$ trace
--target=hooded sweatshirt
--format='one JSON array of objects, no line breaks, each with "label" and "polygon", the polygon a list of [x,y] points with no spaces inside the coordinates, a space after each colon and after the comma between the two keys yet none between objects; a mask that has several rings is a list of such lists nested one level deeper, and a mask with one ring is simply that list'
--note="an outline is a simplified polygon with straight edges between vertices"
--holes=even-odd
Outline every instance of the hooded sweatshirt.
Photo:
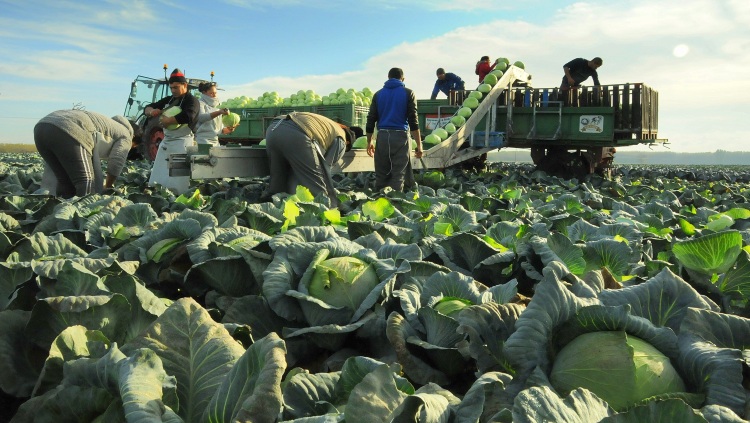
[{"label": "hooded sweatshirt", "polygon": [[70,109],[71,110],[59,110],[51,113],[43,118],[38,122],[51,124],[59,128],[81,144],[87,152],[92,153],[96,141],[99,145],[100,158],[108,160],[108,173],[117,177],[125,165],[128,152],[131,146],[133,135],[133,130],[129,121],[121,116],[110,117],[94,112]]},{"label": "hooded sweatshirt", "polygon": [[197,143],[209,143],[217,145],[223,128],[222,117],[218,116],[212,119],[210,114],[215,111],[219,110],[217,107],[219,103],[218,99],[202,94],[199,103],[200,107],[197,119],[198,122],[195,129],[195,138]]},{"label": "hooded sweatshirt", "polygon": [[416,98],[413,91],[405,87],[405,84],[400,79],[391,78],[385,82],[384,86],[374,94],[369,111],[366,126],[366,132],[370,134],[374,132],[376,121],[378,130],[384,129],[399,130],[409,130],[413,131],[419,129],[416,104]]}]

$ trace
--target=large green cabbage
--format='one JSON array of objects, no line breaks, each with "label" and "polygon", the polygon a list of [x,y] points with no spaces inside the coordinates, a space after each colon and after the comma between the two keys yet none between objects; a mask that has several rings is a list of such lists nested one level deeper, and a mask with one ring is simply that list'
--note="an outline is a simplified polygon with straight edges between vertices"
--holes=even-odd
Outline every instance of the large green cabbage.
[{"label": "large green cabbage", "polygon": [[222,122],[225,127],[235,127],[239,125],[240,121],[240,117],[237,113],[231,112],[228,114],[223,116],[222,118]]},{"label": "large green cabbage", "polygon": [[650,344],[638,338],[621,331],[603,331],[588,333],[577,337],[562,349],[555,360],[550,377],[551,384],[559,391],[566,394],[576,388],[586,388],[609,403],[612,408],[619,410],[633,405],[637,402],[654,396],[671,393],[685,392],[685,384],[667,357]]},{"label": "large green cabbage", "polygon": [[330,305],[337,307],[346,307],[355,312],[367,296],[379,283],[376,271],[371,265],[359,259],[352,257],[335,257],[323,261],[317,265],[310,282],[309,289],[310,295]]},{"label": "large green cabbage", "polygon": [[[173,117],[181,113],[182,109],[178,106],[169,106],[162,111],[162,115],[165,116],[169,117]],[[172,130],[176,130],[182,126],[183,125],[179,123],[175,123],[166,126],[166,129]]]}]

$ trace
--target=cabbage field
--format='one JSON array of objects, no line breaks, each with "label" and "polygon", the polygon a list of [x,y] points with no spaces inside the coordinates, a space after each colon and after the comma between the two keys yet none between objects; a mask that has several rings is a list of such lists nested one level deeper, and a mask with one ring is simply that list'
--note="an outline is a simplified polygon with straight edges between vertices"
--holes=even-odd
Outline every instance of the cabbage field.
[{"label": "cabbage field", "polygon": [[492,164],[486,172],[468,173],[450,169],[443,174],[417,172],[418,191],[374,193],[372,174],[336,175],[342,206],[334,210],[304,189],[259,203],[265,180],[194,181],[190,192],[176,198],[166,190],[146,188],[148,164],[132,161],[111,192],[67,201],[39,192],[42,166],[38,155],[5,154],[0,163],[0,422],[350,422],[484,423],[493,422],[743,422],[749,417],[750,299],[750,179],[747,168],[617,167],[611,179],[566,180],[548,176],[526,164]]}]

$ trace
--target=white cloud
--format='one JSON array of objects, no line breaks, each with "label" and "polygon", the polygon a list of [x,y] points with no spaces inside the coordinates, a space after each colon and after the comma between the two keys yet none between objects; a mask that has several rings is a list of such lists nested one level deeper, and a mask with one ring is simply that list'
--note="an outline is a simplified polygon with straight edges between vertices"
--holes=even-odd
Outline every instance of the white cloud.
[{"label": "white cloud", "polygon": [[356,0],[356,4],[353,0],[275,0],[271,2],[264,0],[222,0],[225,4],[252,9],[280,9],[295,6],[303,6],[309,8],[338,9],[356,6],[358,9],[373,10],[393,10],[404,9],[432,11],[458,11],[467,12],[482,10],[506,10],[519,8],[517,4],[494,0],[373,0]]},{"label": "white cloud", "polygon": [[156,17],[143,1],[124,2],[120,1],[110,1],[111,6],[104,8],[92,8],[84,3],[74,2],[61,2],[40,7],[31,3],[22,5],[29,9],[21,12],[17,16],[0,18],[0,55],[6,59],[0,64],[0,75],[12,76],[36,81],[69,81],[106,80],[111,78],[116,68],[129,60],[126,53],[139,49],[145,42],[140,36],[130,36],[123,34],[122,27],[132,29],[134,25],[151,25]]}]

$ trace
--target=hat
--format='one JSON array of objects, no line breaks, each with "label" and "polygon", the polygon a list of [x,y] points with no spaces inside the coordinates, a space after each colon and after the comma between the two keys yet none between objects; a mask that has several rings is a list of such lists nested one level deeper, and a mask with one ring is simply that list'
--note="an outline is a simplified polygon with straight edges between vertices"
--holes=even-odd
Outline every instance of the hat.
[{"label": "hat", "polygon": [[175,68],[170,75],[168,82],[170,83],[170,84],[174,82],[181,83],[186,83],[187,81],[184,74],[179,68]]}]

